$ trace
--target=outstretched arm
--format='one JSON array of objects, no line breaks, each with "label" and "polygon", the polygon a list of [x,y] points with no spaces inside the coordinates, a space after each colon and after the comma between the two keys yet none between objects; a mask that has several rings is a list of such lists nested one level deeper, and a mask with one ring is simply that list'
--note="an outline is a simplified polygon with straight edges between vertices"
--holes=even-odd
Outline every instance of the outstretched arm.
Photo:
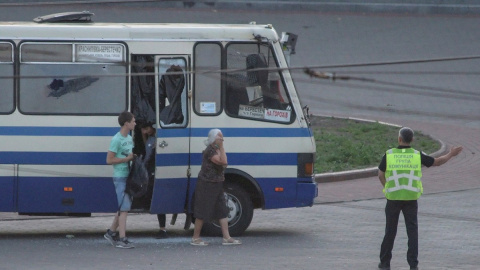
[{"label": "outstretched arm", "polygon": [[453,157],[458,155],[463,149],[463,147],[461,146],[456,146],[458,147],[454,147],[450,148],[449,152],[446,154],[437,158],[435,158],[433,165],[434,166],[438,166],[442,165],[448,161]]}]

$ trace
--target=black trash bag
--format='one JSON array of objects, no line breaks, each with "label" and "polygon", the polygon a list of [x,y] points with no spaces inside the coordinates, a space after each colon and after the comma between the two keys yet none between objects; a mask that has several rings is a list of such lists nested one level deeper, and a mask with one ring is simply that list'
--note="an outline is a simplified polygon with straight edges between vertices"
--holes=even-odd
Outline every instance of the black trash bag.
[{"label": "black trash bag", "polygon": [[[183,112],[182,111],[181,96],[185,86],[185,78],[183,74],[175,74],[183,71],[180,66],[172,65],[161,78],[159,85],[159,96],[160,120],[165,124],[182,124],[184,120]],[[169,102],[169,105],[166,105],[166,98]]]},{"label": "black trash bag", "polygon": [[156,116],[154,110],[148,102],[147,100],[143,99],[137,99],[135,105],[135,106],[132,112],[134,114],[136,122],[139,123],[155,123]]},{"label": "black trash bag", "polygon": [[149,177],[148,172],[145,165],[145,162],[140,155],[140,157],[135,157],[132,162],[129,175],[126,182],[126,186],[125,193],[129,194],[131,197],[136,198],[140,197],[146,194],[148,187]]}]

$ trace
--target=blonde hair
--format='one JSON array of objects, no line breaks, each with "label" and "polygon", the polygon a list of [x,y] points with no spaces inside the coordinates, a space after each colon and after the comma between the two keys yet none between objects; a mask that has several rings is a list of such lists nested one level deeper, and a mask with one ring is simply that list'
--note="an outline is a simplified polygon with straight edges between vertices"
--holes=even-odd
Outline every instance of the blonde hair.
[{"label": "blonde hair", "polygon": [[204,141],[205,145],[207,146],[215,142],[216,139],[219,133],[221,133],[221,130],[219,129],[211,129],[208,134],[208,136],[207,140]]}]

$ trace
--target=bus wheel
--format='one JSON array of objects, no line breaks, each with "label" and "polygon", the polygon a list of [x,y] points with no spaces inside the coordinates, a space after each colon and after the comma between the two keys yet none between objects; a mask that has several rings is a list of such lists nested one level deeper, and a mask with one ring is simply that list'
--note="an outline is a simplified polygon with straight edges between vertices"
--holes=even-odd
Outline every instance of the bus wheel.
[{"label": "bus wheel", "polygon": [[[230,211],[228,217],[229,228],[229,232],[231,236],[237,236],[242,234],[249,226],[253,217],[253,204],[250,198],[243,188],[238,185],[234,184],[226,184],[225,192],[228,199],[227,205]],[[204,224],[202,231],[208,235],[212,235],[221,236],[221,230],[217,220],[213,222]]]}]

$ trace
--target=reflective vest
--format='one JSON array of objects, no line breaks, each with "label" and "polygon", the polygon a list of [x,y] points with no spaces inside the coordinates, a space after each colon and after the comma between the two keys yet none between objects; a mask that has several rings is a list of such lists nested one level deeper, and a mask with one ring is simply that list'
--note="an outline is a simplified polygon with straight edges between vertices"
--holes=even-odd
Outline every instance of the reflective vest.
[{"label": "reflective vest", "polygon": [[419,198],[423,192],[423,188],[421,180],[422,175],[421,168],[421,156],[420,152],[412,148],[401,148],[403,149],[394,148],[386,151],[386,169],[385,173],[386,183],[383,191],[387,199],[392,200],[415,200]]}]

